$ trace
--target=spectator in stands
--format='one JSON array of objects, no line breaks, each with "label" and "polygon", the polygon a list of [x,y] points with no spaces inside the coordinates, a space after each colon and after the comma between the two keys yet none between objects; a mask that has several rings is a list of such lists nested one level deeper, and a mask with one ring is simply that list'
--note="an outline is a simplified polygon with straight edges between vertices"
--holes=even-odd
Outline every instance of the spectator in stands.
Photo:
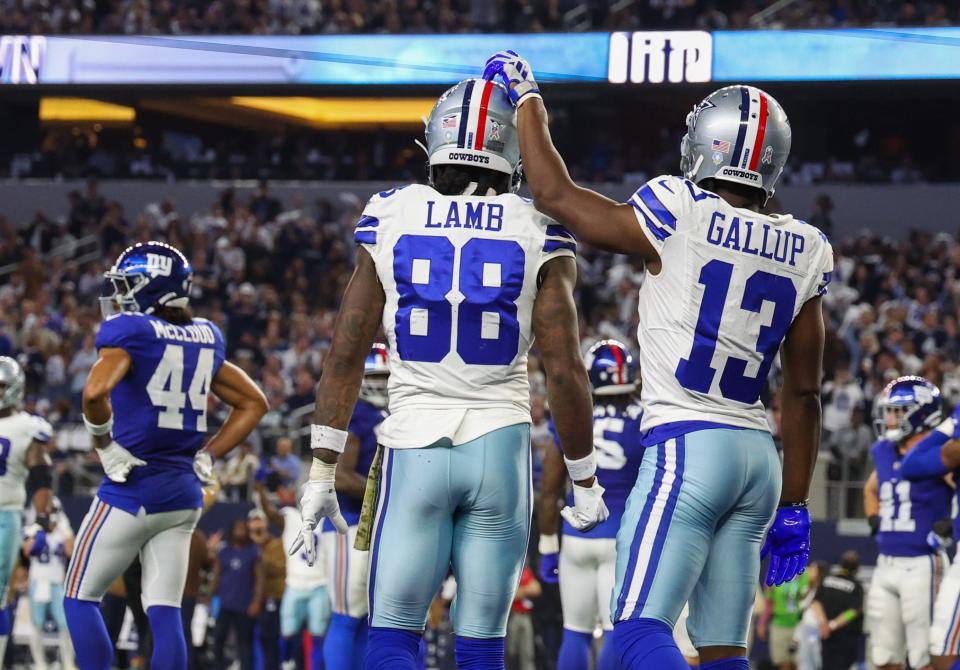
[{"label": "spectator in stands", "polygon": [[293,441],[288,437],[282,437],[277,440],[275,447],[276,453],[270,460],[270,470],[278,474],[283,484],[288,485],[296,485],[300,479],[304,466],[303,462],[298,456],[293,453]]},{"label": "spectator in stands", "polygon": [[757,637],[768,642],[771,663],[779,670],[794,670],[795,648],[794,636],[802,614],[801,602],[805,597],[809,588],[809,577],[805,572],[792,580],[777,586],[767,588],[764,592],[766,607],[763,615],[758,619]]},{"label": "spectator in stands", "polygon": [[220,549],[214,572],[214,589],[221,601],[214,632],[214,654],[216,670],[225,670],[228,666],[225,650],[228,637],[232,631],[234,635],[237,660],[241,670],[253,670],[253,645],[256,620],[260,613],[264,590],[264,568],[260,558],[260,549],[251,541],[247,528],[246,519],[235,519],[229,530],[229,539],[227,545]]},{"label": "spectator in stands", "polygon": [[530,568],[524,565],[517,590],[508,620],[505,651],[506,659],[506,666],[508,670],[536,670],[535,657],[535,646],[533,622],[531,615],[534,605],[532,601],[540,596],[542,592],[541,585]]},{"label": "spectator in stands", "polygon": [[847,551],[842,556],[839,566],[830,574],[823,578],[812,606],[819,622],[822,642],[822,670],[848,670],[858,658],[862,632],[864,588],[856,578],[859,567],[859,557],[856,551]]},{"label": "spectator in stands", "polygon": [[247,525],[250,538],[259,549],[263,575],[263,587],[261,611],[257,619],[258,639],[262,652],[263,670],[279,670],[281,661],[280,648],[280,605],[284,591],[286,575],[286,554],[281,539],[270,534],[265,513],[260,508],[255,508],[248,514]]},{"label": "spectator in stands", "polygon": [[221,477],[224,493],[228,499],[234,501],[247,501],[250,496],[250,489],[254,476],[260,467],[260,460],[253,452],[250,443],[245,440],[226,461]]}]

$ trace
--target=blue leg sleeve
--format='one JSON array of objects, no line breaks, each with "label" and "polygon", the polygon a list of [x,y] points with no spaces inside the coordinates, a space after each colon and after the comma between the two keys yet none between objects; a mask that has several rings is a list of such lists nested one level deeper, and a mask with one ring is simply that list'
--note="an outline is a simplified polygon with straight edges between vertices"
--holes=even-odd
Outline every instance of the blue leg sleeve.
[{"label": "blue leg sleeve", "polygon": [[600,652],[597,665],[597,670],[621,670],[620,661],[616,651],[614,640],[614,631],[607,631],[604,636],[603,646]]},{"label": "blue leg sleeve", "polygon": [[324,637],[315,635],[310,637],[312,641],[311,660],[311,668],[314,670],[318,670],[325,669],[324,662]]},{"label": "blue leg sleeve", "polygon": [[151,665],[152,670],[179,670],[187,666],[187,649],[181,617],[180,608],[156,605],[149,608],[147,612],[154,641]]},{"label": "blue leg sleeve", "polygon": [[85,670],[111,670],[113,657],[113,648],[97,603],[70,598],[64,598],[64,609],[75,652],[77,666]]},{"label": "blue leg sleeve", "polygon": [[557,666],[557,670],[589,670],[590,664],[590,646],[592,639],[592,635],[588,633],[576,632],[564,628],[562,642],[559,651]]},{"label": "blue leg sleeve", "polygon": [[366,618],[355,619],[358,623],[357,633],[354,639],[354,663],[351,670],[363,670],[363,662],[367,645],[369,630]]},{"label": "blue leg sleeve", "polygon": [[11,617],[9,608],[0,609],[0,636],[9,636],[11,631]]},{"label": "blue leg sleeve", "polygon": [[620,621],[615,624],[615,633],[613,640],[622,667],[626,670],[641,670],[647,668],[657,668],[661,670],[689,670],[688,665],[674,642],[671,627],[659,620],[640,618]]},{"label": "blue leg sleeve", "polygon": [[950,670],[960,670],[960,660],[958,660],[951,666]]},{"label": "blue leg sleeve", "polygon": [[455,654],[457,665],[460,670],[504,670],[505,638],[501,637],[482,639],[457,636],[455,644]]},{"label": "blue leg sleeve", "polygon": [[[365,634],[366,624],[365,619],[350,617],[346,615],[334,613],[331,617],[330,622],[323,640],[323,657],[325,670],[360,670],[364,656],[366,638]],[[360,639],[362,633],[364,638]]]},{"label": "blue leg sleeve", "polygon": [[749,662],[746,657],[734,657],[710,662],[708,663],[703,663],[699,666],[700,670],[750,670]]},{"label": "blue leg sleeve", "polygon": [[421,636],[418,632],[407,630],[376,627],[370,627],[366,653],[365,670],[418,670],[418,661],[419,643]]}]

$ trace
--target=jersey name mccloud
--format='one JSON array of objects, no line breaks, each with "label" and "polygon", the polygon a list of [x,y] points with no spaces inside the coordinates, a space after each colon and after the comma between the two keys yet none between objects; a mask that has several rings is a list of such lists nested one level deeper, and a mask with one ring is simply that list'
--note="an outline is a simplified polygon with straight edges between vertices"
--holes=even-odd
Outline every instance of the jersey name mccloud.
[{"label": "jersey name mccloud", "polygon": [[[766,223],[761,224],[735,216],[726,223],[726,216],[718,211],[712,215],[706,238],[709,243],[751,255],[755,255],[783,263],[789,258],[789,266],[796,266],[796,257],[804,252],[805,238],[800,234],[772,227]],[[761,229],[754,232],[755,225]]]},{"label": "jersey name mccloud", "polygon": [[156,335],[159,338],[184,342],[193,342],[207,344],[215,344],[215,336],[211,327],[206,325],[193,324],[185,326],[179,326],[157,320],[150,320]]},{"label": "jersey name mccloud", "polygon": [[494,232],[498,232],[502,230],[504,208],[502,204],[482,202],[463,202],[451,201],[445,217],[441,216],[442,220],[435,220],[434,213],[435,200],[427,200],[425,228],[461,228],[483,230]]}]

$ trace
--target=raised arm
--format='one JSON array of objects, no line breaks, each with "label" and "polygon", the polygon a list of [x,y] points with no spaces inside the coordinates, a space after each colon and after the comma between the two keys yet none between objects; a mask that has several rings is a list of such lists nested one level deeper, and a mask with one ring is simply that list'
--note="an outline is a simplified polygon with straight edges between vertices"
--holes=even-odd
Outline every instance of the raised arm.
[{"label": "raised arm", "polygon": [[220,399],[233,408],[220,430],[207,442],[206,449],[215,460],[225,455],[244,440],[257,425],[269,408],[266,398],[261,390],[245,372],[232,363],[224,361],[211,383],[211,391]]},{"label": "raised arm", "polygon": [[46,444],[40,440],[34,439],[28,448],[26,456],[26,463],[28,470],[27,490],[33,491],[32,498],[34,507],[37,512],[38,523],[46,529],[48,525],[50,508],[53,495],[52,490],[52,477],[50,460],[46,452]]},{"label": "raised arm", "polygon": [[510,98],[517,108],[517,126],[525,176],[537,208],[572,230],[582,241],[602,249],[621,253],[638,254],[648,263],[659,264],[659,256],[639,226],[631,205],[618,203],[573,182],[561,157],[553,145],[549,130],[547,113],[529,64],[515,52],[509,51],[496,54],[488,60],[484,72],[484,77],[488,79],[499,77],[507,87]]},{"label": "raised arm", "polygon": [[309,565],[313,565],[315,554],[313,531],[323,517],[329,518],[338,532],[345,534],[348,527],[340,512],[336,496],[337,462],[346,448],[348,439],[347,429],[358,395],[362,380],[365,360],[381,322],[386,297],[378,279],[374,262],[369,253],[361,247],[357,253],[357,266],[345,291],[335,325],[332,341],[318,386],[311,436],[313,459],[308,482],[304,485],[301,500],[302,532],[288,550],[291,555],[303,548]]},{"label": "raised arm", "polygon": [[276,526],[283,532],[285,525],[285,518],[270,501],[267,489],[262,483],[258,482],[254,488],[258,496],[260,506],[270,523]]}]

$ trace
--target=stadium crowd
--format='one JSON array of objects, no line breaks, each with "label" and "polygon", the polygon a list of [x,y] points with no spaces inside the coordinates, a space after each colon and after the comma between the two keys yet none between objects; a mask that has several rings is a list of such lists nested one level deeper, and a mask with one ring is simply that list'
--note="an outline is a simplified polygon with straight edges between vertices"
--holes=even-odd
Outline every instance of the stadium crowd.
[{"label": "stadium crowd", "polygon": [[144,34],[151,35],[244,34],[291,34],[529,32],[583,30],[686,29],[741,29],[761,27],[809,28],[864,26],[952,26],[960,20],[956,3],[930,1],[898,2],[891,0],[800,0],[772,13],[762,12],[766,3],[750,0],[640,0],[612,3],[589,0],[438,0],[429,3],[412,0],[217,0],[209,3],[196,0],[102,0],[95,2],[84,0],[2,0],[0,25],[5,33],[40,34]]},{"label": "stadium crowd", "polygon": [[[281,502],[291,502],[306,471],[304,431],[336,314],[338,297],[352,270],[352,229],[364,203],[346,197],[334,202],[297,198],[285,204],[272,195],[266,182],[249,198],[241,198],[226,188],[206,211],[182,212],[170,201],[147,203],[141,212],[127,212],[91,179],[84,191],[71,191],[69,213],[60,221],[38,213],[31,221],[0,220],[0,355],[15,355],[27,371],[27,410],[46,416],[57,429],[51,448],[59,495],[89,494],[103,474],[79,417],[79,392],[96,356],[93,339],[98,325],[102,272],[129,243],[161,238],[185,250],[194,267],[193,310],[217,322],[226,334],[229,357],[250,373],[266,392],[271,410],[249,441],[218,467],[223,501],[252,501],[261,484]],[[960,400],[958,309],[960,305],[960,248],[954,235],[913,232],[902,241],[868,237],[834,241],[837,269],[826,300],[827,332],[823,450],[832,459],[831,476],[864,479],[869,472],[872,400],[887,381],[898,374],[922,374],[941,386],[951,405]],[[644,280],[643,267],[634,260],[581,249],[578,297],[584,347],[605,336],[631,343],[642,316],[637,313],[637,290]],[[538,461],[549,444],[543,372],[534,350],[530,358],[534,446]],[[531,585],[514,609],[517,617],[533,616],[539,635],[556,611],[531,612],[537,587]],[[831,201],[822,196],[806,219],[831,235],[833,228]],[[449,633],[440,614],[430,632],[439,668]],[[770,389],[765,398],[775,436],[779,433],[779,400]],[[781,602],[772,597],[768,606],[758,597],[757,615],[776,616]],[[237,551],[253,540],[239,527],[230,530]],[[211,430],[224,418],[224,406],[213,410]],[[221,538],[214,537],[208,550],[215,552]]]}]

